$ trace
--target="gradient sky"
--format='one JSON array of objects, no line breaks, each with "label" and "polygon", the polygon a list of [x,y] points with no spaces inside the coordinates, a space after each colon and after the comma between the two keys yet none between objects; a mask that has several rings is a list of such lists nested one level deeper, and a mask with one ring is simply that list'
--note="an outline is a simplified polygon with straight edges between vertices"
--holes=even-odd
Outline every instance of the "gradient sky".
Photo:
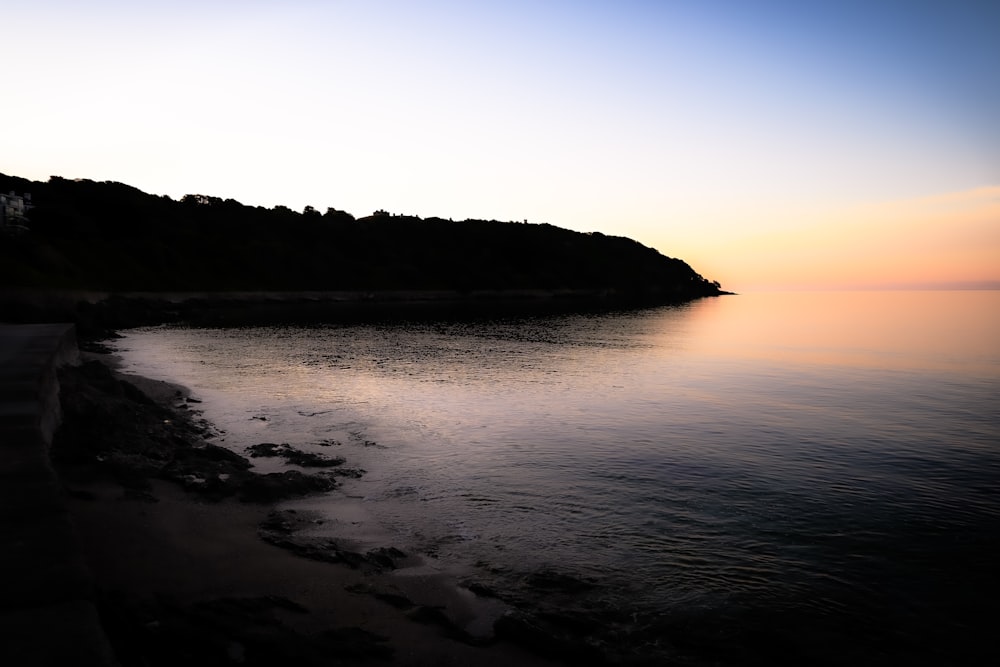
[{"label": "gradient sky", "polygon": [[572,229],[625,235],[679,258],[728,288],[920,286],[1000,281],[1000,4],[997,0],[595,1],[170,0],[31,1],[3,3],[0,57],[5,73],[0,102],[0,172],[42,181],[51,175],[119,181],[176,198],[192,192],[236,199],[246,204],[344,209],[360,217],[380,208],[410,215],[547,222]]}]

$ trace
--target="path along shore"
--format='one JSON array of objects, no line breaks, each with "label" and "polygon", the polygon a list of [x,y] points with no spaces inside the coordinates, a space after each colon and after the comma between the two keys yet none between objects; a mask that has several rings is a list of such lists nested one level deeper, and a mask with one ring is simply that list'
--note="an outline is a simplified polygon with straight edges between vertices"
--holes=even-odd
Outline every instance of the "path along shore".
[{"label": "path along shore", "polygon": [[77,350],[73,325],[0,326],[0,574],[0,664],[24,666],[70,664],[100,667],[114,664],[113,655],[100,624],[94,600],[94,588],[58,480],[48,455],[59,412],[56,367],[76,360]]}]

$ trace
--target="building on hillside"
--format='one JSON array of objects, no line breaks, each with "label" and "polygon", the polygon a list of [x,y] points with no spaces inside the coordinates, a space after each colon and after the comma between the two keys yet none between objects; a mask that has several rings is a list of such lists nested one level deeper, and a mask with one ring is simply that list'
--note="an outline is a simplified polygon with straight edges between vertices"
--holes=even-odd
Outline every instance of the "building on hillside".
[{"label": "building on hillside", "polygon": [[32,201],[30,192],[19,195],[12,191],[6,194],[0,194],[0,228],[9,229],[16,229],[25,227],[27,211],[32,208]]}]

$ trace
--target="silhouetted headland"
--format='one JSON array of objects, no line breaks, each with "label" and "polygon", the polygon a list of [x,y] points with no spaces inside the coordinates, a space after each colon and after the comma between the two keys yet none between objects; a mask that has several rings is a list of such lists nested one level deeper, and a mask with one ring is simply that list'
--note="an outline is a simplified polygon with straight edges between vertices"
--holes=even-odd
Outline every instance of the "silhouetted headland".
[{"label": "silhouetted headland", "polygon": [[26,319],[41,306],[22,295],[50,295],[44,307],[53,310],[53,294],[92,294],[82,300],[102,304],[106,312],[108,295],[117,297],[118,320],[106,322],[111,327],[179,318],[199,319],[199,313],[229,313],[235,319],[269,318],[277,302],[300,304],[297,319],[316,318],[332,309],[344,316],[372,316],[392,311],[458,309],[482,314],[510,307],[625,306],[677,303],[724,293],[719,284],[702,277],[687,264],[628,238],[567,230],[546,224],[472,220],[456,221],[377,212],[361,219],[330,207],[324,214],[308,206],[300,213],[283,206],[268,209],[205,195],[187,195],[178,200],[146,193],[122,183],[53,177],[43,183],[0,174],[0,191],[30,196],[30,206],[0,231],[0,287],[7,288],[8,319]]}]

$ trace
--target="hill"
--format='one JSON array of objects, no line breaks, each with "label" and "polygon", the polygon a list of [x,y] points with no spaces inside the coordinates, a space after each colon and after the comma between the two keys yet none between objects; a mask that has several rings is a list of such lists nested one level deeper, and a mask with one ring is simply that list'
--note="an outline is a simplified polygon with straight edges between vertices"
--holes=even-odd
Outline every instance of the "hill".
[{"label": "hill", "polygon": [[0,234],[0,287],[146,292],[189,291],[207,292],[268,291],[342,291],[439,290],[466,293],[482,290],[567,290],[660,302],[678,302],[722,293],[719,284],[706,280],[685,263],[627,238],[571,231],[550,225],[480,220],[457,221],[394,215],[382,211],[360,219],[334,208],[321,213],[308,206],[301,214],[281,205],[269,209],[204,195],[188,195],[179,200],[152,195],[126,184],[54,177],[43,183],[0,174],[0,192],[32,193],[32,205],[23,229]]}]

